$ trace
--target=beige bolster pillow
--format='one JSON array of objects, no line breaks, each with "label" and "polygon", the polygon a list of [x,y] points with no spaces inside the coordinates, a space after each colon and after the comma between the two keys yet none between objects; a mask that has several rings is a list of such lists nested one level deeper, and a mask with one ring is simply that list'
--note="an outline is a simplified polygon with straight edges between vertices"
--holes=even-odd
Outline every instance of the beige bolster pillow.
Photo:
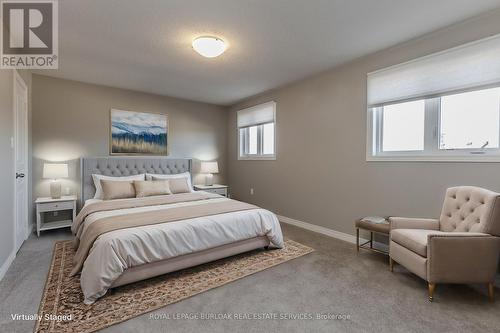
[{"label": "beige bolster pillow", "polygon": [[[185,176],[181,178],[172,178],[168,179],[169,187],[172,194],[184,193],[188,193],[192,191],[191,190],[188,184],[188,180]],[[161,178],[158,178],[153,176],[153,181],[161,180]]]},{"label": "beige bolster pillow", "polygon": [[118,181],[104,180],[100,179],[101,184],[103,193],[103,200],[108,200],[130,198],[135,198],[135,190],[134,186],[133,181]]},{"label": "beige bolster pillow", "polygon": [[170,190],[168,180],[155,180],[151,181],[134,181],[134,185],[137,198],[143,197],[163,195],[168,195],[173,193]]}]

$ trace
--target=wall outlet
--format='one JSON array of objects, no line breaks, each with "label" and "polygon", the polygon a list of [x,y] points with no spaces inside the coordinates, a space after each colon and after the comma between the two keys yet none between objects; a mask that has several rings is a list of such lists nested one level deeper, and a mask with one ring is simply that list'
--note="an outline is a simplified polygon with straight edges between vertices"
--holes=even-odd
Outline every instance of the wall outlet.
[{"label": "wall outlet", "polygon": [[57,217],[59,212],[58,211],[54,211],[56,212],[53,212],[53,216],[56,217]]},{"label": "wall outlet", "polygon": [[250,195],[254,195],[254,189],[252,188],[250,188]]}]

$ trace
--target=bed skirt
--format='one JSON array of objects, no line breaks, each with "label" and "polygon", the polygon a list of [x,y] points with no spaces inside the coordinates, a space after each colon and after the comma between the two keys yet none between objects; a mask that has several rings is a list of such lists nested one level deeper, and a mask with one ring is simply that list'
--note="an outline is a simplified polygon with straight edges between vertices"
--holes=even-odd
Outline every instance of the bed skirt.
[{"label": "bed skirt", "polygon": [[269,246],[270,242],[266,236],[262,236],[224,245],[210,249],[194,253],[184,255],[156,262],[146,264],[130,268],[126,270],[112,283],[111,288],[117,287],[168,273],[224,258],[253,250]]}]

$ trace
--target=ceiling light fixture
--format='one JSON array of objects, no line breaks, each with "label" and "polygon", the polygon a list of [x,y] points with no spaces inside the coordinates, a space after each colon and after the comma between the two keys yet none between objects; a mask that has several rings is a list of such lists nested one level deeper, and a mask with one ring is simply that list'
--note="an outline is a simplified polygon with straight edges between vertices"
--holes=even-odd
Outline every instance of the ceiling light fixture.
[{"label": "ceiling light fixture", "polygon": [[216,37],[206,36],[202,36],[204,37],[199,37],[193,40],[192,45],[193,49],[198,53],[203,56],[209,58],[213,58],[218,56],[225,52],[226,48],[226,44],[223,40]]}]

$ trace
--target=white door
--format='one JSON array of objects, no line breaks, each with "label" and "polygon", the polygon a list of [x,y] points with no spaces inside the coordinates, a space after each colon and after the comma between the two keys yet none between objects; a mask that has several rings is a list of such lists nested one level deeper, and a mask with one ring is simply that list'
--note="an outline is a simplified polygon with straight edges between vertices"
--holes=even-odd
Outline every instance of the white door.
[{"label": "white door", "polygon": [[28,222],[28,155],[28,93],[27,86],[17,72],[14,69],[14,106],[14,140],[15,166],[15,191],[14,195],[15,205],[15,241],[16,253],[23,243],[29,235]]}]

